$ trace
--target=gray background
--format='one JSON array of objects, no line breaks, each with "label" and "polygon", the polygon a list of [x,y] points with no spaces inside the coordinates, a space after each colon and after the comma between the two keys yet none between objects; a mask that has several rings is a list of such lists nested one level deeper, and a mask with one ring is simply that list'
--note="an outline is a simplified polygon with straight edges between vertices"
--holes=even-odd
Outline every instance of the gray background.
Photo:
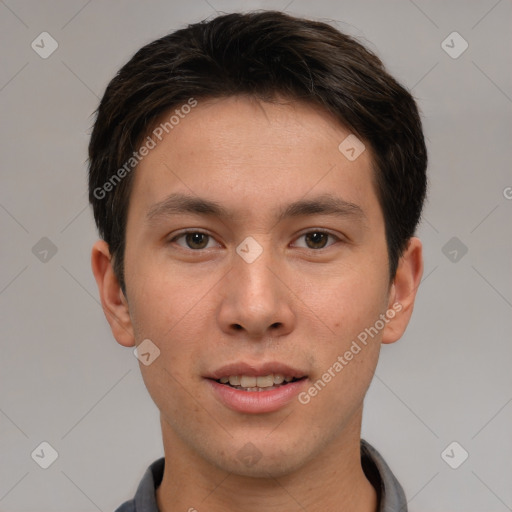
[{"label": "gray background", "polygon": [[[40,1],[4,0],[0,2],[0,106],[1,110],[0,269],[0,511],[110,511],[132,496],[146,466],[163,453],[157,411],[145,390],[133,352],[116,344],[104,319],[89,263],[90,247],[97,237],[86,196],[86,147],[95,108],[111,76],[141,45],[184,25],[223,11],[276,8],[293,14],[333,20],[334,24],[376,50],[391,71],[412,90],[422,109],[430,155],[430,196],[419,233],[425,244],[425,273],[411,325],[401,342],[385,347],[366,402],[363,436],[381,451],[405,488],[411,511],[512,511],[512,379],[511,364],[512,300],[511,271],[512,227],[511,119],[512,109],[511,0],[455,1],[233,1],[221,0],[163,1]],[[470,454],[468,460],[453,470],[440,455],[455,440]],[[45,440],[58,452],[58,459],[45,471],[30,455]],[[58,42],[58,49],[45,60],[30,45],[45,30]],[[470,46],[455,60],[440,44],[456,30]],[[462,449],[447,450],[451,464],[460,462]],[[447,39],[452,53],[462,48],[461,39]]]}]

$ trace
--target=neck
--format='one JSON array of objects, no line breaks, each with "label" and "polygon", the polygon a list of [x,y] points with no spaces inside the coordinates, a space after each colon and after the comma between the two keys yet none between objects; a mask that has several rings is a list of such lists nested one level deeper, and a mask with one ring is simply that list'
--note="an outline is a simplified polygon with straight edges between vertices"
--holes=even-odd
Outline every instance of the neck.
[{"label": "neck", "polygon": [[162,482],[156,493],[159,512],[173,512],[181,510],[217,512],[240,509],[246,512],[258,512],[263,509],[269,512],[294,511],[327,512],[345,510],[357,512],[377,512],[377,494],[362,470],[360,452],[360,416],[356,425],[343,431],[342,435],[311,460],[295,471],[278,477],[257,478],[229,473],[210,463],[183,445],[163,419],[162,428],[166,463]]}]

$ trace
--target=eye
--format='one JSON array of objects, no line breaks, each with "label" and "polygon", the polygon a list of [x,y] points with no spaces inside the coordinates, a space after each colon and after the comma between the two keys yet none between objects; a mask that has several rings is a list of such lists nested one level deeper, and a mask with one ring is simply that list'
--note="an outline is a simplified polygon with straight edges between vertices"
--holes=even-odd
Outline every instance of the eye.
[{"label": "eye", "polygon": [[171,242],[175,242],[180,246],[186,248],[194,250],[198,250],[210,248],[216,246],[215,240],[209,235],[205,233],[201,232],[187,232],[177,236],[172,239]]},{"label": "eye", "polygon": [[[297,243],[294,244],[299,247],[311,249],[322,249],[334,243],[340,239],[329,233],[324,231],[316,230],[315,231],[311,231],[300,236],[297,240],[305,239],[303,244]],[[333,241],[329,243],[329,238]]]}]

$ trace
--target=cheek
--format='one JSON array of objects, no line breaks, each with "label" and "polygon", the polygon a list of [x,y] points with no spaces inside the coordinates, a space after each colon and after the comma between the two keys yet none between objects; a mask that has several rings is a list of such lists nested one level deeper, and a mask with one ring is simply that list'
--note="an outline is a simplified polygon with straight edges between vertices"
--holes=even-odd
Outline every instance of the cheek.
[{"label": "cheek", "polygon": [[356,337],[361,331],[373,325],[387,306],[389,285],[386,274],[373,261],[366,264],[354,265],[346,265],[324,277],[319,281],[317,276],[309,284],[305,278],[303,293],[303,300],[313,311],[318,312],[318,317],[329,330],[331,337],[339,339],[342,344],[348,340]]},{"label": "cheek", "polygon": [[[130,297],[130,312],[137,344],[146,339],[151,340],[160,350],[159,356],[148,366],[140,364],[141,373],[147,389],[158,408],[175,422],[179,423],[184,414],[189,418],[198,416],[197,403],[190,399],[189,388],[195,375],[194,369],[202,343],[204,343],[205,319],[210,318],[213,313],[207,310],[207,301],[203,299],[197,284],[188,284],[186,278],[174,279],[163,277],[163,272],[159,271],[148,271],[132,277],[133,289],[138,291]],[[193,421],[200,422],[202,418],[198,417]]]},{"label": "cheek", "polygon": [[319,311],[318,318],[311,317],[311,337],[315,331],[326,334],[315,337],[315,372],[312,376],[313,384],[319,382],[315,389],[311,390],[313,396],[317,393],[323,395],[323,399],[317,401],[317,406],[321,408],[321,401],[325,404],[334,403],[349,409],[360,403],[372,378],[378,359],[384,324],[379,318],[386,311],[388,300],[388,280],[383,265],[376,265],[348,267],[324,280],[322,287],[306,286],[310,292],[303,298],[313,311]]},{"label": "cheek", "polygon": [[[137,340],[148,338],[158,340],[162,345],[169,345],[166,339],[175,337],[177,332],[182,332],[190,327],[190,320],[197,313],[199,304],[204,308],[205,301],[203,297],[209,284],[193,275],[189,276],[171,266],[155,262],[142,266],[138,273],[131,274],[131,281],[127,283],[128,291],[133,290],[129,297],[130,313],[134,327]],[[182,337],[191,339],[185,332]]]},{"label": "cheek", "polygon": [[[186,387],[195,384],[194,380],[199,379],[197,368],[201,361],[206,347],[210,342],[210,338],[215,329],[215,283],[219,280],[210,272],[209,276],[198,276],[197,272],[188,274],[158,264],[132,277],[133,289],[138,291],[130,299],[130,312],[137,344],[148,338],[160,349],[160,355],[151,366],[140,365],[142,374],[149,392],[157,404],[168,402],[171,407],[187,399],[187,393],[183,394]],[[153,366],[161,368],[160,372],[154,371]],[[162,388],[159,378],[165,383]]]}]

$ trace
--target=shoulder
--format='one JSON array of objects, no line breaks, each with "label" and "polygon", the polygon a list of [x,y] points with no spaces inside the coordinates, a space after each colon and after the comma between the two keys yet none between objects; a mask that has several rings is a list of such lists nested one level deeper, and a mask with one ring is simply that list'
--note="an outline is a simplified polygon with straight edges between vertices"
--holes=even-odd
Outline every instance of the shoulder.
[{"label": "shoulder", "polygon": [[115,510],[115,512],[135,512],[135,504],[134,499],[133,499],[123,503],[122,505]]},{"label": "shoulder", "polygon": [[158,510],[155,493],[162,480],[165,463],[165,459],[162,457],[151,464],[145,472],[142,479],[139,484],[134,498],[123,503],[115,512],[158,512]]}]

